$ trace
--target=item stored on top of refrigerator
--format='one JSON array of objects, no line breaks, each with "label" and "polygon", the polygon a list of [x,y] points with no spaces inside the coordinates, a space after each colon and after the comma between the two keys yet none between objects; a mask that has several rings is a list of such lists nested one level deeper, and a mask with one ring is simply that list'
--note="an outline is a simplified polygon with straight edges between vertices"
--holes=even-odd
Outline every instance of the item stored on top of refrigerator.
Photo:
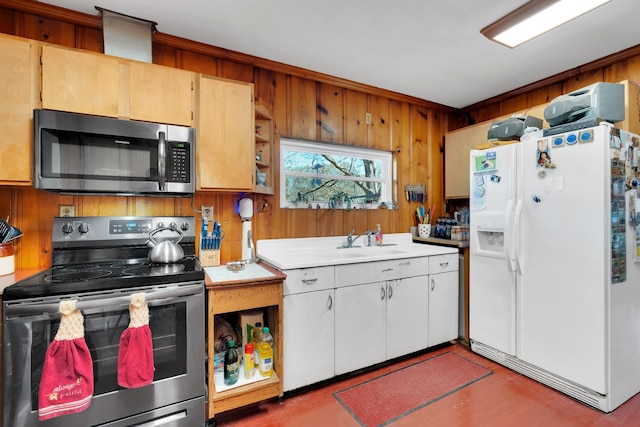
[{"label": "item stored on top of refrigerator", "polygon": [[613,124],[625,119],[624,91],[624,84],[599,82],[566,94],[561,95],[552,100],[544,111],[544,117],[551,127],[544,130],[543,136],[548,136],[598,125],[602,120]]},{"label": "item stored on top of refrigerator", "polygon": [[504,120],[493,121],[488,131],[487,138],[490,141],[494,140],[505,141],[518,140],[525,132],[536,131],[542,129],[543,121],[542,119],[532,116],[526,115],[514,115]]}]

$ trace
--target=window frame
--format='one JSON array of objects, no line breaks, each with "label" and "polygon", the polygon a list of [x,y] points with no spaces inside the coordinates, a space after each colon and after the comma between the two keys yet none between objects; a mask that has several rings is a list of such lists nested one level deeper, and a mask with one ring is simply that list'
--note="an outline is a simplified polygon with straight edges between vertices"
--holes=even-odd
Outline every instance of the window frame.
[{"label": "window frame", "polygon": [[336,175],[296,173],[286,173],[284,164],[286,151],[291,150],[301,151],[314,154],[327,154],[382,161],[381,178],[358,177],[357,179],[344,179],[348,181],[372,181],[381,183],[380,203],[351,202],[350,209],[377,209],[384,202],[389,208],[393,203],[394,167],[395,163],[393,152],[365,147],[360,147],[316,141],[312,141],[286,137],[281,137],[279,151],[280,155],[279,164],[279,192],[281,208],[298,209],[310,208],[317,209],[349,209],[346,205],[330,207],[328,202],[292,202],[286,200],[286,176],[326,179],[329,177],[334,179]]}]

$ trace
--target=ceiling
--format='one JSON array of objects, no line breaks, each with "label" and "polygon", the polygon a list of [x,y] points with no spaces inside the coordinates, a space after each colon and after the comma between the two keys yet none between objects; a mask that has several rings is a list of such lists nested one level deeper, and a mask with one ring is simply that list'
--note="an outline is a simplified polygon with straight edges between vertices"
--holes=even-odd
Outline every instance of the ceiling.
[{"label": "ceiling", "polygon": [[94,15],[100,14],[93,5],[123,14],[156,22],[158,31],[164,33],[393,91],[456,108],[462,108],[640,44],[640,32],[637,28],[639,10],[637,0],[613,0],[597,9],[516,48],[511,49],[490,41],[480,34],[481,29],[523,4],[527,0],[404,0],[397,2],[386,0],[325,0],[318,2],[295,0],[185,0],[177,2],[150,0],[93,0],[46,0],[43,2]]}]

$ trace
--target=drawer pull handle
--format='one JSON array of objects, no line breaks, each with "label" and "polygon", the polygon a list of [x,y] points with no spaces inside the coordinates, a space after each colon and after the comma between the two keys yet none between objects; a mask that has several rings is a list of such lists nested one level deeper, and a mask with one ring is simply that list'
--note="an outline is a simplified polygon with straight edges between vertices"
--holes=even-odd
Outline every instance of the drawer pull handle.
[{"label": "drawer pull handle", "polygon": [[311,279],[303,279],[302,282],[306,284],[311,284],[317,282],[318,278],[313,278]]},{"label": "drawer pull handle", "polygon": [[394,270],[394,268],[386,268],[388,269],[383,269],[382,272],[389,272]]},{"label": "drawer pull handle", "polygon": [[445,267],[447,267],[449,262],[448,261],[446,262],[440,262],[440,266],[444,268]]}]

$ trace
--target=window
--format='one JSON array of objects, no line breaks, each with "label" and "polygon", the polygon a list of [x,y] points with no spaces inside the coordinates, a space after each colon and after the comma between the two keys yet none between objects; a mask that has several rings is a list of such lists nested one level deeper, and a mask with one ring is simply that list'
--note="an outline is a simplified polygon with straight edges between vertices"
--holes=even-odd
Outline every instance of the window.
[{"label": "window", "polygon": [[337,208],[341,209],[362,208],[378,208],[381,203],[391,204],[392,197],[392,153],[385,151],[282,138],[280,150],[280,206],[290,208]]}]

